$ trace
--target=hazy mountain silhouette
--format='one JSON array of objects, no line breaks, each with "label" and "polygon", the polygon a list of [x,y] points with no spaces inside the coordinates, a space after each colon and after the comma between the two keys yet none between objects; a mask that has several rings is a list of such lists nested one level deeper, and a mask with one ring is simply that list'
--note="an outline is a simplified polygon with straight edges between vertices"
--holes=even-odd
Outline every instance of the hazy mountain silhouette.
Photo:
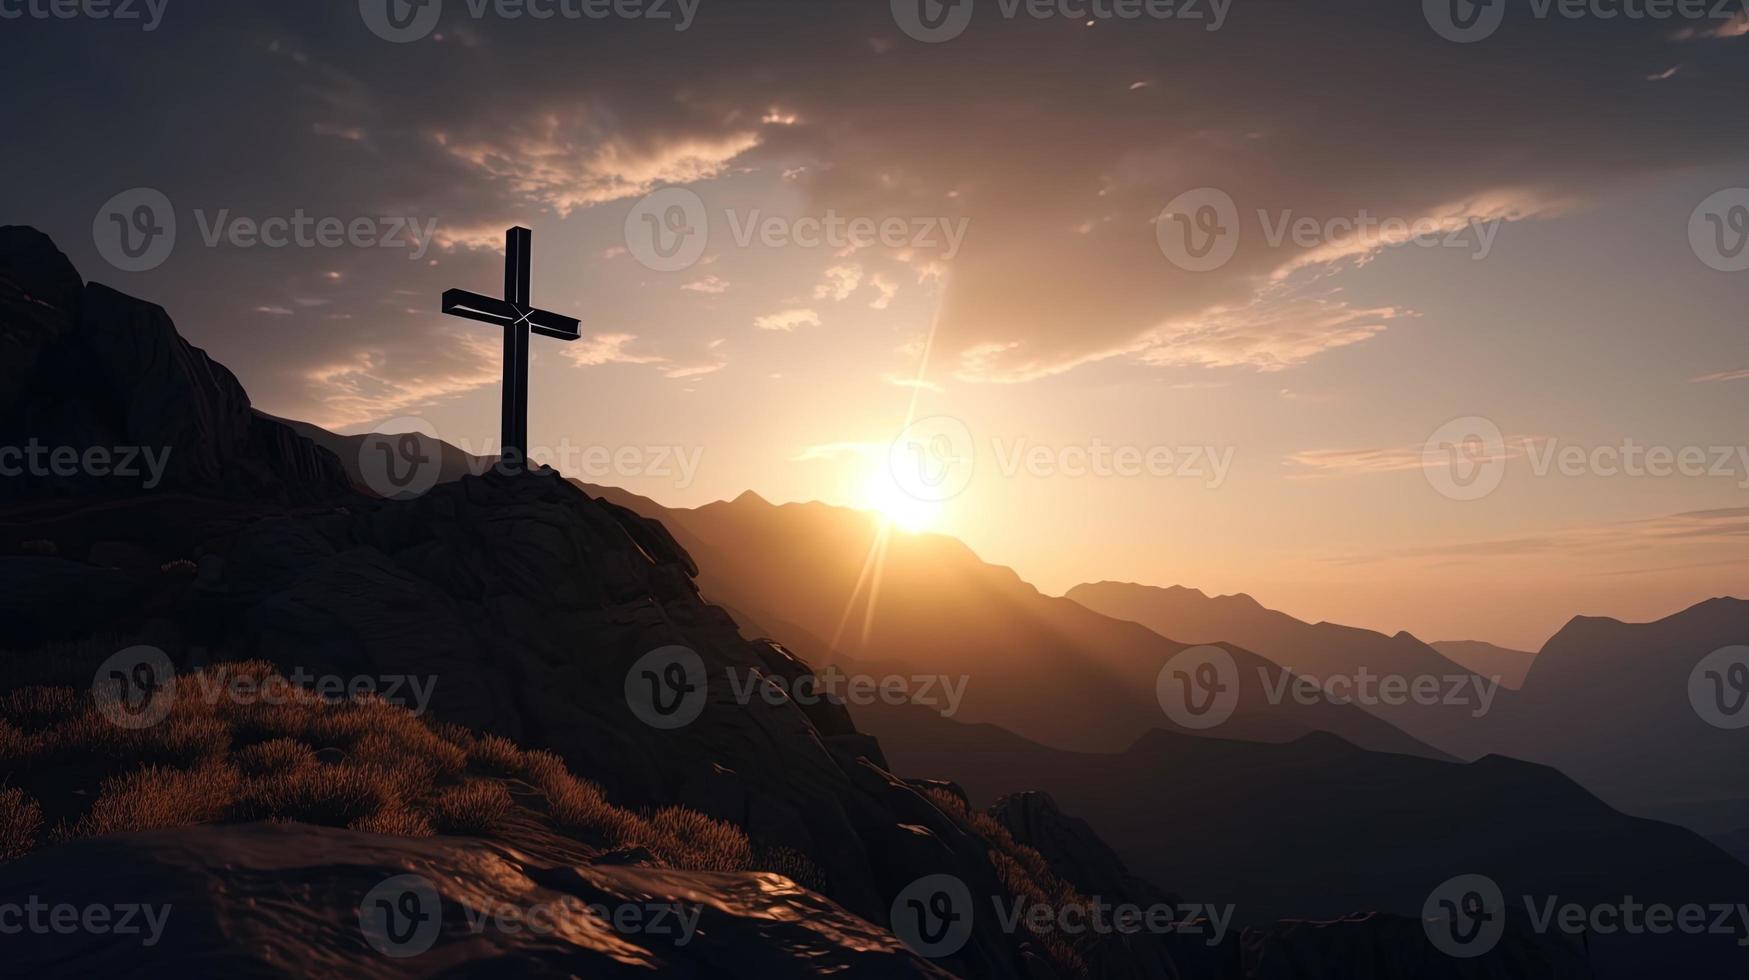
[{"label": "hazy mountain silhouette", "polygon": [[[1194,893],[1237,902],[1241,918],[1330,917],[1365,908],[1417,915],[1431,889],[1456,874],[1485,874],[1509,896],[1552,896],[1587,903],[1620,903],[1624,894],[1644,902],[1738,904],[1749,891],[1749,869],[1690,830],[1620,814],[1552,768],[1494,756],[1467,764],[1368,752],[1323,733],[1278,745],[1156,731],[1119,754],[1078,753],[1049,748],[991,725],[967,724],[910,706],[878,706],[857,712],[877,732],[894,766],[920,775],[953,773],[976,805],[1026,789],[1040,789],[1093,825],[1135,873]],[[1730,935],[1688,941],[1591,935],[1585,939],[1599,976],[1646,977],[1680,962],[1692,962],[1697,976],[1735,976],[1749,966],[1749,957]]]},{"label": "hazy mountain silhouette", "polygon": [[1535,653],[1503,647],[1483,641],[1467,640],[1433,641],[1430,646],[1443,655],[1473,672],[1485,676],[1499,676],[1506,687],[1515,690],[1520,688],[1535,659]]},{"label": "hazy mountain silhouette", "polygon": [[1707,833],[1722,833],[1749,825],[1749,742],[1744,730],[1715,727],[1703,718],[1690,694],[1690,679],[1703,658],[1715,650],[1749,641],[1749,600],[1718,597],[1651,623],[1627,623],[1604,617],[1575,617],[1541,648],[1521,690],[1493,722],[1495,743],[1525,757],[1555,765],[1622,809],[1678,821]]},{"label": "hazy mountain silhouette", "polygon": [[[1159,705],[1155,682],[1164,663],[1187,645],[1041,592],[1007,568],[986,563],[959,539],[933,534],[883,533],[881,518],[871,513],[817,503],[773,505],[750,492],[729,501],[647,514],[670,526],[699,558],[701,590],[720,603],[775,631],[782,623],[795,629],[773,633],[813,660],[967,677],[962,719],[995,722],[1051,744],[1084,749],[1117,749],[1151,728],[1173,726]],[[1245,685],[1237,714],[1221,730],[1236,737],[1280,741],[1323,729],[1380,750],[1430,753],[1430,749],[1351,706],[1270,704],[1259,685]],[[1246,649],[1230,650],[1246,677],[1277,669]],[[642,499],[623,502],[634,511],[649,505]]]},{"label": "hazy mountain silhouette", "polygon": [[[1106,615],[1139,623],[1158,633],[1186,643],[1209,643],[1222,640],[1244,647],[1301,676],[1324,681],[1330,678],[1393,675],[1407,680],[1430,678],[1429,692],[1437,694],[1436,703],[1385,703],[1382,698],[1362,707],[1418,739],[1459,757],[1470,758],[1487,751],[1488,743],[1479,735],[1479,719],[1497,709],[1510,693],[1493,689],[1497,679],[1477,675],[1405,631],[1392,635],[1326,622],[1312,624],[1267,608],[1246,594],[1210,597],[1199,590],[1178,586],[1162,588],[1129,583],[1103,582],[1074,586],[1065,597]],[[1242,681],[1253,682],[1255,676],[1242,672]]]}]

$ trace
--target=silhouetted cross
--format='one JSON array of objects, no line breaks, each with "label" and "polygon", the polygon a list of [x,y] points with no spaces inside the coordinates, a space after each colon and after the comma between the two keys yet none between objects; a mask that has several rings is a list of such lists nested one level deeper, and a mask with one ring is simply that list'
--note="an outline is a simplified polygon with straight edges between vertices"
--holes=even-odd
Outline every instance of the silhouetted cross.
[{"label": "silhouetted cross", "polygon": [[527,403],[529,344],[530,332],[571,342],[580,338],[580,321],[533,307],[530,303],[530,257],[532,232],[527,228],[513,227],[507,231],[504,298],[497,299],[460,289],[448,289],[442,296],[442,312],[503,326],[505,337],[502,400],[501,437],[503,459],[519,469],[527,460]]}]

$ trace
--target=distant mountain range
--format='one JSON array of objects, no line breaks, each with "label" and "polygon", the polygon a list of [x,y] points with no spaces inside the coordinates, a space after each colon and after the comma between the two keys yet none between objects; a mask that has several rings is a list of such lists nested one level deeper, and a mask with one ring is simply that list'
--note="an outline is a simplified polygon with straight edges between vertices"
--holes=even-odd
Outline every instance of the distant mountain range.
[{"label": "distant mountain range", "polygon": [[1435,650],[1474,673],[1490,677],[1499,676],[1505,687],[1516,691],[1521,687],[1534,661],[1535,653],[1502,647],[1485,641],[1457,640],[1453,641],[1435,641],[1429,644]]},{"label": "distant mountain range", "polygon": [[[1042,789],[1094,827],[1139,876],[1215,900],[1237,902],[1240,920],[1339,916],[1366,907],[1416,916],[1432,888],[1458,874],[1486,874],[1509,896],[1550,896],[1587,905],[1640,901],[1737,905],[1749,891],[1749,869],[1691,830],[1622,815],[1551,768],[1495,756],[1465,764],[1365,751],[1324,733],[1276,745],[1154,731],[1120,754],[1075,753],[1049,748],[990,725],[966,724],[913,706],[859,709],[857,720],[878,734],[893,766],[918,776],[955,774],[975,804],[1027,789]],[[1585,942],[1600,976],[1631,978],[1665,975],[1672,961],[1689,963],[1695,976],[1733,977],[1749,966],[1733,935],[1691,939],[1589,935]]]}]

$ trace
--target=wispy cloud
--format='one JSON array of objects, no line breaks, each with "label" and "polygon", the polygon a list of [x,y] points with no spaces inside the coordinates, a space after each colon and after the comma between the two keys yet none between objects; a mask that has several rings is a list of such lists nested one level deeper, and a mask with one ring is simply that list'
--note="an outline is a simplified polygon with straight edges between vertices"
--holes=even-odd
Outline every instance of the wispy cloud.
[{"label": "wispy cloud", "polygon": [[788,332],[802,326],[819,326],[821,322],[819,314],[814,310],[806,308],[792,308],[780,312],[757,317],[754,324],[758,329]]}]

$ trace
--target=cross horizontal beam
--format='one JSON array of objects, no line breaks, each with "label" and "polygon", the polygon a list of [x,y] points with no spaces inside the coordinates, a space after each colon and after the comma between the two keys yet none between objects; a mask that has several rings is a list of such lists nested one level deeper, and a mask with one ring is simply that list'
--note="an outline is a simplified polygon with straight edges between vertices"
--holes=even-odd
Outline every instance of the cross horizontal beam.
[{"label": "cross horizontal beam", "polygon": [[442,311],[446,314],[455,315],[501,326],[525,325],[534,333],[566,341],[577,340],[580,336],[580,321],[544,310],[521,308],[504,300],[460,289],[448,289],[442,295]]}]

